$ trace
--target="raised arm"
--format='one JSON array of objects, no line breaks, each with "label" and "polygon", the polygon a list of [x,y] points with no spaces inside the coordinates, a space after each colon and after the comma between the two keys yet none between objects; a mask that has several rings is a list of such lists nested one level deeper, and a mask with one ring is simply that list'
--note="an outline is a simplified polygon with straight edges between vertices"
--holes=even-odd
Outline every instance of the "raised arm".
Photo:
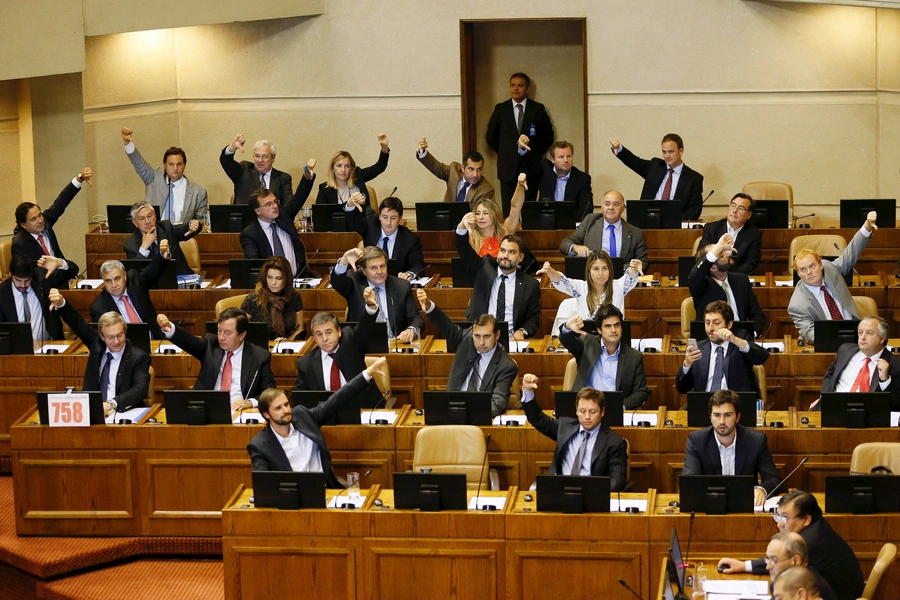
[{"label": "raised arm", "polygon": [[525,192],[528,188],[525,173],[520,173],[518,177],[516,189],[512,198],[510,212],[504,223],[507,230],[510,235],[515,234],[518,228],[525,199]]}]

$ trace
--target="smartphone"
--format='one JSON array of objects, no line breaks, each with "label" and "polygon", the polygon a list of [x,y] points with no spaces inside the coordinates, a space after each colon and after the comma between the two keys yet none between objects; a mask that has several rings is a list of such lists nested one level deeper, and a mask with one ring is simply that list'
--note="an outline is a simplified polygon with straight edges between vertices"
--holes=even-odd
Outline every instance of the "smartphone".
[{"label": "smartphone", "polygon": [[687,351],[690,351],[697,348],[697,340],[694,338],[689,338],[687,344]]}]

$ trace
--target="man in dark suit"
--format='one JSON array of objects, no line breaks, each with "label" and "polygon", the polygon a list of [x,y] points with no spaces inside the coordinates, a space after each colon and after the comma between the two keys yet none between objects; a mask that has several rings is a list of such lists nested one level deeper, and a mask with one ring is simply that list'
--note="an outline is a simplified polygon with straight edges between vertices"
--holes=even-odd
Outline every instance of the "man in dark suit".
[{"label": "man in dark suit", "polygon": [[540,290],[538,280],[517,268],[528,251],[523,239],[515,235],[506,235],[501,242],[497,259],[490,255],[479,257],[468,241],[468,232],[464,229],[456,229],[455,244],[460,257],[474,278],[473,292],[466,313],[466,320],[473,321],[482,314],[492,314],[499,321],[505,321],[510,331],[510,339],[523,340],[534,335],[540,325]]},{"label": "man in dark suit", "polygon": [[676,376],[675,387],[681,394],[690,390],[699,391],[716,391],[720,389],[739,391],[755,391],[759,397],[760,392],[753,371],[753,366],[764,364],[769,356],[769,352],[755,343],[749,335],[743,332],[739,335],[732,332],[734,317],[731,307],[723,301],[717,301],[707,304],[704,316],[705,327],[708,339],[700,341],[697,347],[688,346],[683,363]]},{"label": "man in dark suit", "polygon": [[[234,193],[233,204],[247,204],[251,193],[256,190],[263,188],[270,190],[281,203],[286,204],[291,198],[293,190],[291,174],[272,168],[276,156],[276,150],[275,145],[267,140],[257,141],[253,148],[253,162],[245,161],[237,162],[233,157],[239,148],[244,153],[245,137],[241,134],[237,134],[229,145],[223,148],[219,158],[221,166],[234,185]],[[304,169],[305,173],[310,170],[308,166]]]},{"label": "man in dark suit", "polygon": [[554,140],[553,126],[543,104],[527,98],[531,83],[530,77],[523,73],[514,73],[510,78],[509,88],[511,99],[497,104],[487,126],[486,139],[488,144],[497,154],[497,175],[500,182],[503,214],[509,214],[512,197],[516,189],[518,174],[525,172],[528,176],[528,194],[526,199],[533,199],[536,195],[541,174],[540,159],[548,149]]},{"label": "man in dark suit", "polygon": [[157,322],[165,336],[181,349],[200,361],[200,370],[194,385],[195,390],[224,390],[230,392],[233,410],[240,410],[257,405],[257,399],[262,390],[277,386],[271,369],[269,352],[253,344],[244,343],[249,323],[246,313],[237,308],[228,308],[218,315],[218,335],[208,334],[203,337],[197,337],[170,322],[164,314],[158,315]]},{"label": "man in dark suit", "polygon": [[331,277],[332,287],[346,299],[348,304],[347,321],[358,321],[362,319],[367,303],[364,298],[364,290],[368,287],[375,291],[375,303],[377,307],[377,322],[387,322],[388,334],[391,339],[395,338],[402,343],[410,343],[417,333],[422,333],[425,323],[418,313],[409,283],[405,280],[387,274],[387,260],[384,251],[376,247],[368,246],[361,250],[355,248],[347,250],[334,268]]},{"label": "man in dark suit", "polygon": [[766,324],[766,319],[747,275],[742,273],[732,271],[733,265],[733,239],[729,233],[724,233],[715,245],[711,244],[699,248],[696,257],[696,262],[689,275],[688,284],[697,316],[704,315],[707,304],[716,301],[724,301],[732,308],[735,320],[753,321],[755,333],[762,334]]},{"label": "man in dark suit", "polygon": [[[863,317],[858,326],[858,342],[843,344],[838,348],[835,359],[828,368],[822,382],[822,392],[887,392],[891,394],[892,411],[900,411],[900,360],[896,359],[886,347],[889,334],[889,325],[884,319],[876,315]],[[821,410],[818,399],[810,408]]]},{"label": "man in dark suit", "polygon": [[474,320],[472,327],[463,329],[454,323],[430,300],[423,289],[418,289],[416,293],[420,307],[447,340],[447,352],[455,354],[446,389],[450,391],[492,391],[492,417],[505,413],[509,403],[510,389],[518,373],[518,366],[509,356],[506,349],[499,343],[500,332],[497,328],[497,321],[490,315],[484,314]]},{"label": "man in dark suit", "polygon": [[608,476],[611,480],[611,491],[621,491],[626,484],[628,461],[626,441],[601,422],[605,409],[603,393],[592,388],[583,388],[577,393],[576,402],[577,420],[567,417],[557,419],[545,414],[534,398],[539,378],[532,374],[525,374],[522,383],[522,405],[529,423],[542,434],[557,442],[549,471],[551,475]]},{"label": "man in dark suit", "polygon": [[143,322],[148,324],[153,339],[162,339],[163,335],[156,322],[157,313],[150,297],[150,290],[155,288],[159,277],[167,264],[167,255],[160,251],[142,271],[132,269],[126,273],[121,261],[111,260],[104,262],[100,269],[100,274],[104,284],[104,288],[90,305],[89,312],[92,320],[97,321],[102,314],[111,311],[120,313],[127,323]]},{"label": "man in dark suit", "polygon": [[577,391],[584,387],[590,387],[603,391],[619,391],[625,393],[624,408],[630,410],[636,410],[646,402],[648,393],[641,353],[628,345],[621,343],[623,317],[621,311],[611,304],[604,304],[596,315],[596,320],[599,325],[600,338],[594,335],[587,334],[582,330],[583,319],[577,315],[570,318],[560,331],[559,340],[575,358],[578,369],[572,391]]},{"label": "man in dark suit", "polygon": [[50,287],[68,288],[67,281],[78,278],[79,268],[76,263],[67,260],[59,245],[53,226],[63,215],[67,207],[80,190],[85,180],[91,186],[92,169],[87,166],[62,190],[50,208],[43,212],[37,204],[29,202],[23,202],[16,207],[15,214],[16,223],[11,246],[11,254],[24,254],[30,257],[33,262],[37,262],[42,256],[53,256],[63,260],[62,266],[53,273],[49,282]]},{"label": "man in dark suit", "polygon": [[627,149],[615,138],[611,139],[612,150],[616,157],[645,180],[640,199],[657,200],[679,200],[681,204],[681,217],[683,221],[699,220],[702,209],[703,176],[690,168],[682,162],[684,146],[680,136],[671,133],[664,136],[662,142],[662,150],[663,158],[654,158],[646,160],[636,156]]},{"label": "man in dark suit", "polygon": [[33,340],[63,340],[63,332],[58,313],[51,310],[48,298],[51,288],[49,281],[57,265],[62,260],[49,257],[40,260],[40,266],[36,266],[30,257],[24,254],[14,254],[9,265],[10,276],[0,284],[0,322],[9,322],[30,323]]},{"label": "man in dark suit", "polygon": [[285,393],[277,388],[266,389],[259,397],[258,409],[268,423],[248,444],[247,449],[251,459],[252,471],[297,471],[325,473],[327,488],[343,488],[332,469],[332,459],[320,427],[339,411],[344,404],[363,390],[372,380],[375,374],[381,374],[387,360],[382,356],[372,365],[355,376],[323,403],[312,409],[299,405],[292,409]]},{"label": "man in dark suit", "polygon": [[539,200],[547,199],[576,203],[575,213],[577,222],[582,222],[586,215],[593,212],[593,198],[590,175],[573,166],[574,145],[566,141],[558,141],[550,147],[549,154],[550,158],[541,159],[542,173],[539,186],[540,190]]},{"label": "man in dark suit", "polygon": [[[815,497],[808,492],[797,490],[788,491],[779,501],[775,517],[779,530],[799,533],[806,543],[809,554],[809,566],[817,571],[829,584],[839,600],[854,600],[862,595],[865,584],[861,568],[853,551],[847,543],[830,525],[824,517]],[[755,574],[765,574],[766,559],[743,561],[730,558],[722,558],[718,564],[718,568],[724,568],[724,573],[734,573],[751,572]]]},{"label": "man in dark suit", "polygon": [[345,206],[346,217],[348,228],[357,231],[362,238],[364,246],[375,246],[381,248],[389,258],[397,261],[398,278],[409,280],[422,275],[425,268],[420,237],[400,223],[403,213],[403,205],[401,199],[394,197],[386,197],[380,204],[378,214],[365,215],[365,208],[360,197],[358,202],[352,198]]},{"label": "man in dark suit", "polygon": [[88,349],[90,353],[84,377],[82,389],[89,391],[100,390],[103,399],[105,411],[113,410],[123,412],[142,405],[149,390],[151,358],[147,353],[131,344],[126,337],[127,325],[119,313],[113,311],[104,314],[98,319],[97,329],[92,328],[71,305],[67,303],[56,288],[50,290],[49,301]]},{"label": "man in dark suit", "polygon": [[134,204],[131,210],[132,220],[136,229],[123,245],[123,249],[128,259],[152,258],[160,252],[160,244],[165,240],[171,257],[175,260],[178,275],[193,274],[180,248],[180,242],[191,239],[201,232],[201,225],[199,221],[193,220],[177,225],[167,220],[156,221],[156,214],[153,206],[145,202],[141,202]]},{"label": "man in dark suit", "polygon": [[826,580],[815,569],[809,568],[809,552],[805,541],[799,534],[789,531],[783,531],[774,535],[767,546],[765,566],[769,573],[770,580],[773,584],[775,580],[782,572],[793,566],[803,566],[810,569],[822,600],[837,600],[837,597]]},{"label": "man in dark suit", "polygon": [[602,197],[600,214],[594,213],[588,214],[572,234],[563,239],[560,245],[560,252],[565,256],[576,256],[587,257],[593,250],[604,250],[612,257],[621,257],[626,264],[635,259],[640,260],[642,264],[642,271],[647,272],[649,267],[648,253],[642,230],[628,223],[621,218],[626,206],[623,196],[618,191],[609,191]]},{"label": "man in dark suit", "polygon": [[703,247],[710,244],[714,244],[726,233],[730,234],[733,240],[732,246],[734,250],[731,256],[734,262],[733,271],[749,275],[754,272],[760,259],[762,236],[761,232],[750,220],[755,210],[756,202],[748,195],[739,192],[731,200],[727,217],[704,225],[703,232],[699,246]]},{"label": "man in dark suit", "polygon": [[423,136],[418,143],[417,160],[434,175],[448,184],[443,198],[443,202],[468,202],[473,212],[481,200],[494,198],[494,189],[490,182],[483,177],[484,158],[478,151],[472,151],[465,154],[462,165],[454,160],[448,165],[440,162],[427,150],[428,146],[427,140]]},{"label": "man in dark suit", "polygon": [[[353,327],[348,326],[341,329],[337,318],[333,314],[325,312],[317,313],[310,322],[310,329],[317,347],[296,360],[297,375],[293,390],[321,390],[336,391],[366,368],[365,355],[367,341],[375,321],[376,310],[367,308],[362,319]],[[375,382],[371,380],[359,394],[361,407],[373,408],[382,401],[383,397]],[[374,304],[374,292],[368,287],[364,293],[367,304]]]},{"label": "man in dark suit", "polygon": [[310,172],[309,176],[305,175],[298,186],[297,193],[291,197],[283,207],[272,191],[265,188],[255,190],[249,195],[248,209],[254,212],[256,217],[240,234],[240,242],[244,252],[244,257],[248,259],[263,259],[273,256],[284,256],[291,265],[295,279],[308,271],[305,247],[294,224],[294,218],[311,190],[314,177]]},{"label": "man in dark suit", "polygon": [[767,493],[775,490],[781,480],[769,449],[765,433],[744,427],[738,424],[740,417],[740,398],[737,393],[728,389],[720,389],[711,396],[709,402],[709,413],[711,426],[689,434],[686,444],[683,475],[752,475],[762,482],[754,490],[754,505],[761,506]]}]

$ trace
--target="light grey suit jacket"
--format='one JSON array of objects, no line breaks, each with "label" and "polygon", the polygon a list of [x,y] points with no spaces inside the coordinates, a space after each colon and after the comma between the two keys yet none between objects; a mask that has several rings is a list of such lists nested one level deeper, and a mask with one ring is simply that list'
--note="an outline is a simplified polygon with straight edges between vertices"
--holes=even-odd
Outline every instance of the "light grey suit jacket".
[{"label": "light grey suit jacket", "polygon": [[[159,206],[162,215],[164,212],[166,203],[169,195],[167,178],[163,165],[154,169],[143,157],[135,146],[134,152],[127,155],[137,173],[145,184],[145,201],[154,206]],[[187,181],[181,222],[188,222],[193,219],[203,222],[208,204],[208,195],[206,189],[193,183],[185,177]]]},{"label": "light grey suit jacket", "polygon": [[[598,250],[602,248],[602,238],[606,223],[601,213],[593,213],[586,216],[574,232],[563,240],[560,245],[560,252],[565,256],[570,256],[569,249],[572,245],[583,245],[592,250]],[[624,259],[626,264],[633,259],[641,260],[643,271],[647,273],[649,265],[647,248],[642,230],[622,220],[622,236],[620,256]]]},{"label": "light grey suit jacket", "polygon": [[[871,236],[865,236],[860,229],[855,235],[839,257],[833,261],[822,260],[824,282],[830,291],[831,295],[837,298],[841,306],[845,309],[856,319],[860,318],[854,302],[843,277],[852,270],[862,251],[869,243]],[[829,320],[829,315],[825,313],[814,294],[804,282],[798,280],[788,306],[788,312],[799,332],[801,339],[806,343],[814,343],[814,320]]]}]

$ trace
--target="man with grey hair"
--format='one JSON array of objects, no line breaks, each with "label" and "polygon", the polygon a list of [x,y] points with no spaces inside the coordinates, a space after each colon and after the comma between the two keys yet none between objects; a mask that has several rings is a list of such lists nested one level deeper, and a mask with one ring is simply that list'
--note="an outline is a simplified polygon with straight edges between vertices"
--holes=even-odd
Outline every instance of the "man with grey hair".
[{"label": "man with grey hair", "polygon": [[767,547],[765,560],[766,568],[770,575],[770,579],[773,583],[778,575],[787,569],[794,566],[803,566],[809,568],[815,579],[816,585],[823,600],[837,600],[837,596],[822,576],[808,565],[808,548],[805,541],[801,535],[795,532],[783,531],[773,536]]},{"label": "man with grey hair", "polygon": [[253,161],[242,161],[238,163],[234,157],[237,150],[244,152],[245,138],[240,132],[233,139],[230,144],[223,149],[220,155],[220,163],[223,169],[234,184],[234,204],[247,204],[251,193],[260,188],[268,188],[282,204],[286,204],[293,196],[292,178],[290,174],[274,169],[273,165],[276,155],[276,149],[273,143],[267,140],[260,140],[255,143],[253,149]]},{"label": "man with grey hair", "polygon": [[166,265],[167,256],[159,252],[141,272],[131,268],[126,274],[123,264],[117,260],[108,260],[100,267],[100,274],[104,284],[104,288],[90,305],[89,312],[92,320],[98,321],[103,314],[112,311],[122,315],[126,323],[148,323],[153,339],[162,339],[163,335],[157,323],[157,313],[152,303],[149,291],[156,287],[158,279]]},{"label": "man with grey hair", "polygon": [[819,591],[816,586],[815,578],[808,568],[801,566],[794,566],[782,572],[775,580],[773,587],[773,600],[818,600],[822,598]]},{"label": "man with grey hair", "polygon": [[[890,350],[886,348],[889,334],[889,324],[878,315],[870,315],[862,318],[858,326],[858,340],[856,344],[850,343],[843,344],[839,347],[834,360],[824,375],[821,392],[890,392],[893,411],[900,410],[900,359],[894,358]],[[820,401],[816,400],[810,408],[820,410]]]},{"label": "man with grey hair", "polygon": [[123,249],[128,259],[152,258],[161,251],[176,262],[177,275],[187,275],[193,273],[186,260],[181,250],[180,243],[191,239],[201,232],[201,226],[199,220],[193,219],[186,223],[176,225],[167,220],[156,221],[156,213],[152,205],[144,201],[133,204],[130,214],[136,229],[123,245]]}]

